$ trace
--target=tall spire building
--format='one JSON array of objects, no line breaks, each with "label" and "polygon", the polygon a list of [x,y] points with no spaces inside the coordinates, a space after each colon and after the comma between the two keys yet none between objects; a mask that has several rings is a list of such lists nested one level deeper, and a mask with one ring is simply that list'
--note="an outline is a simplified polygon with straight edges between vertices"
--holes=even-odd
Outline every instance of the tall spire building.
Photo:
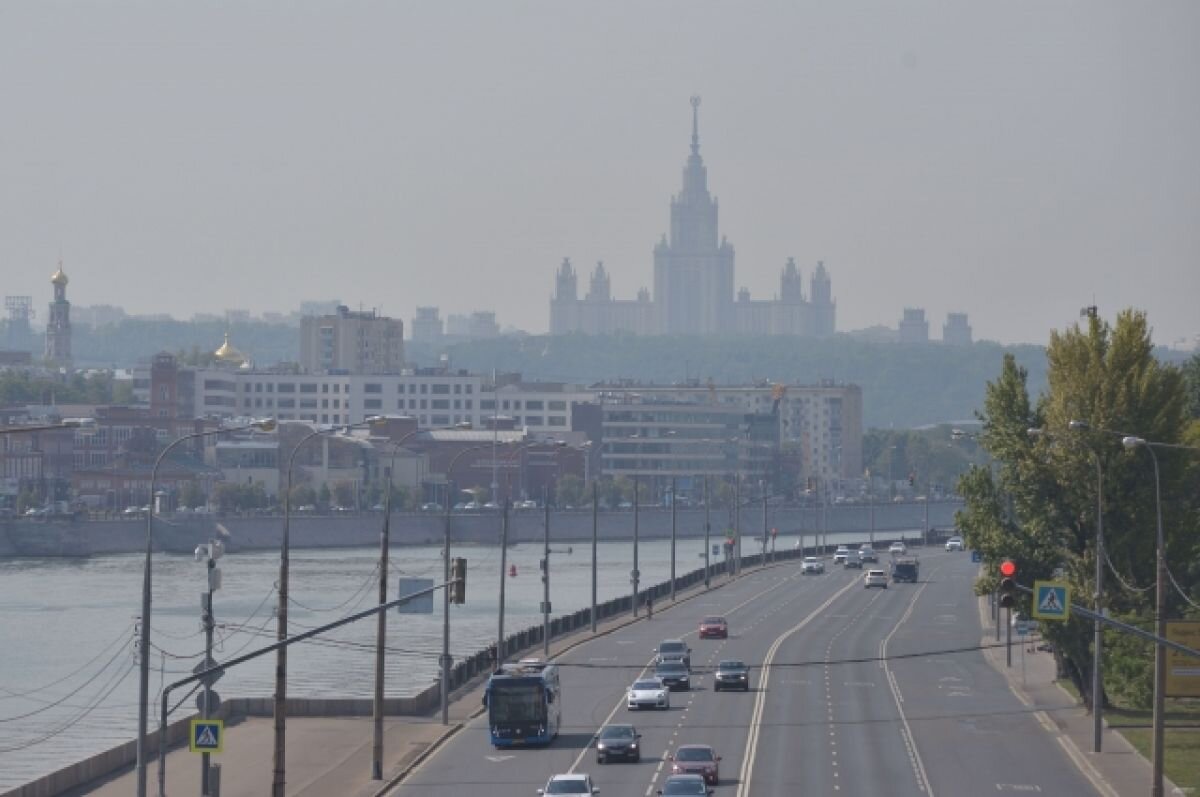
[{"label": "tall spire building", "polygon": [[822,336],[834,333],[834,305],[829,277],[821,263],[813,275],[810,299],[804,300],[801,274],[790,257],[781,276],[780,294],[772,300],[753,300],[745,287],[734,294],[734,248],[718,231],[719,205],[708,189],[706,168],[701,156],[698,112],[701,97],[691,97],[692,114],[691,150],[683,170],[681,191],[670,199],[670,228],[654,249],[653,297],[643,288],[635,301],[612,299],[609,275],[601,262],[591,276],[591,288],[585,299],[578,298],[577,274],[566,257],[556,275],[556,290],[550,301],[551,335],[579,331],[592,335],[624,331],[642,334],[782,334]]},{"label": "tall spire building", "polygon": [[71,337],[70,304],[66,297],[68,278],[63,270],[61,260],[58,268],[51,278],[54,298],[49,305],[45,342],[45,358],[50,365],[71,367]]}]

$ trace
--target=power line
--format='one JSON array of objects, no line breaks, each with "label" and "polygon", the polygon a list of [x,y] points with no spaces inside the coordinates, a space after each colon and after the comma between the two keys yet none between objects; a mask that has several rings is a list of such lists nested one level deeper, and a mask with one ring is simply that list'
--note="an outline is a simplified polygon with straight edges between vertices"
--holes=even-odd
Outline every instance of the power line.
[{"label": "power line", "polygon": [[44,691],[69,679],[87,668],[103,656],[115,645],[125,640],[127,632],[123,631],[119,636],[109,643],[99,652],[89,660],[71,672],[49,683],[21,692],[16,691],[0,686],[0,691],[5,692],[7,696],[0,696],[0,700],[5,700],[17,698],[24,698],[36,693]]}]

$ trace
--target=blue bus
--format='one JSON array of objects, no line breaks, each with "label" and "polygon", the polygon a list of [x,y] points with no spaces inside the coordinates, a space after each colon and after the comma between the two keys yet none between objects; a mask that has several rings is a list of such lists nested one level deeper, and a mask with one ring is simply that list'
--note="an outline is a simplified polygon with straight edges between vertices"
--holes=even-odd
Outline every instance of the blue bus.
[{"label": "blue bus", "polygon": [[558,733],[561,722],[561,694],[558,668],[539,659],[526,659],[514,664],[503,664],[488,680],[483,699],[488,711],[489,730],[492,744],[496,747],[509,747],[521,745],[549,745]]}]

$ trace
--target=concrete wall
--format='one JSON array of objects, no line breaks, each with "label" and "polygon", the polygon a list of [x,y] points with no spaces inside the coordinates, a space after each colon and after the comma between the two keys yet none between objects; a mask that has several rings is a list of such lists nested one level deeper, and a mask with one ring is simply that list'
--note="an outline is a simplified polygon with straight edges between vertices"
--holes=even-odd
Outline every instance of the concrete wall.
[{"label": "concrete wall", "polygon": [[[145,547],[146,524],[144,519],[101,521],[0,521],[0,557],[78,557],[143,551]],[[214,534],[217,521],[228,529],[227,551],[278,549],[282,535],[282,517],[186,518],[154,523],[155,550],[188,554]],[[290,522],[290,545],[297,549],[377,545],[383,517],[379,512],[353,515],[293,516]],[[951,527],[958,502],[884,504],[875,508],[874,527],[882,534],[923,529],[927,508],[931,528]],[[394,513],[390,534],[394,545],[441,544],[445,517],[439,513]],[[498,544],[501,524],[499,512],[481,513],[454,513],[452,520],[452,538],[459,543]],[[800,507],[770,507],[767,524],[783,534],[814,533],[821,525],[817,510]],[[591,540],[593,516],[586,510],[551,514],[551,535],[555,541]],[[825,520],[827,532],[865,531],[871,527],[871,509],[863,505],[829,507]],[[541,540],[545,515],[540,511],[528,510],[510,513],[510,543]],[[634,512],[627,510],[599,514],[599,538],[606,540],[632,538]],[[670,536],[671,511],[659,508],[639,511],[639,533],[644,540]],[[676,525],[680,538],[703,536],[705,520],[703,509],[678,510]],[[740,526],[744,536],[760,538],[763,526],[761,508],[750,507],[741,513]],[[735,524],[729,510],[713,510],[710,519],[712,534],[718,537]]]}]

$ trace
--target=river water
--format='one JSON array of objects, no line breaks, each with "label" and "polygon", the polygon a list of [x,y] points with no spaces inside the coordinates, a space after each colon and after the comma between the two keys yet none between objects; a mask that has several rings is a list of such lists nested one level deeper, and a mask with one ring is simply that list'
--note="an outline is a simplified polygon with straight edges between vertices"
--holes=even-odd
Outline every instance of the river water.
[{"label": "river water", "polygon": [[[136,737],[137,716],[136,624],[141,602],[142,556],[116,555],[81,559],[21,559],[0,561],[0,790],[11,788]],[[294,550],[291,561],[289,627],[294,634],[370,606],[377,601],[377,549]],[[154,565],[151,692],[190,673],[203,654],[204,638],[200,625],[201,594],[206,584],[205,565],[188,556],[156,555]],[[219,561],[223,582],[213,601],[218,627],[214,655],[219,662],[274,642],[278,553],[254,552],[227,556]],[[375,619],[369,617],[318,640],[296,644],[289,651],[289,696],[370,698],[373,688]],[[457,658],[477,652],[496,638],[501,549],[463,546],[452,552],[468,559],[467,603],[451,607],[451,652]],[[431,615],[389,615],[388,626],[387,692],[390,697],[416,694],[436,679],[442,629],[440,597]],[[525,544],[509,549],[508,559],[518,574],[506,579],[506,634],[540,623],[541,585],[538,568],[542,546]],[[555,616],[584,608],[590,604],[590,543],[551,556],[551,597]],[[597,560],[599,601],[628,594],[633,547],[628,541],[600,543]],[[222,697],[272,695],[273,654],[228,671],[215,688]],[[389,596],[395,599],[399,576],[441,579],[440,547],[424,546],[391,549]],[[642,542],[638,558],[644,586],[669,579],[669,541]],[[676,545],[678,574],[702,567],[703,540],[686,539]],[[857,540],[864,534],[829,534],[829,543]],[[779,549],[793,547],[796,538],[778,538]],[[152,693],[151,716],[156,725],[159,704]],[[191,698],[172,718],[193,711]]]}]

